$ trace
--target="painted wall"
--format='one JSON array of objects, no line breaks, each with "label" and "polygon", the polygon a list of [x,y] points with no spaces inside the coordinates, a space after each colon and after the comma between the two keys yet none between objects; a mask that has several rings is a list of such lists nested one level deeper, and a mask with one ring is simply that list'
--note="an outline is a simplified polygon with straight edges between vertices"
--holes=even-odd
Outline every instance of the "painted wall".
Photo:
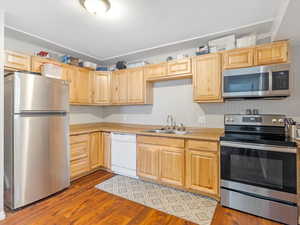
[{"label": "painted wall", "polygon": [[223,120],[224,114],[235,113],[244,113],[247,108],[254,108],[259,109],[260,113],[268,113],[285,114],[296,119],[300,122],[300,50],[300,46],[291,48],[292,60],[292,70],[295,78],[292,96],[282,100],[259,100],[237,101],[231,101],[223,103],[211,103],[203,104],[193,103],[192,98],[192,85],[191,80],[166,81],[155,83],[154,88],[154,104],[145,106],[125,106],[103,107],[103,121],[149,124],[165,124],[166,120],[168,114],[172,114],[178,123],[183,123],[187,126],[216,127],[223,127]]},{"label": "painted wall", "polygon": [[4,37],[4,12],[1,11],[1,8],[0,10],[0,219],[4,219],[5,215],[4,213],[3,200],[3,179],[4,175],[3,158],[3,149],[4,133],[4,129],[3,125],[4,121],[4,93],[4,64],[3,66],[4,57],[3,53],[4,47],[4,41],[3,43]]}]

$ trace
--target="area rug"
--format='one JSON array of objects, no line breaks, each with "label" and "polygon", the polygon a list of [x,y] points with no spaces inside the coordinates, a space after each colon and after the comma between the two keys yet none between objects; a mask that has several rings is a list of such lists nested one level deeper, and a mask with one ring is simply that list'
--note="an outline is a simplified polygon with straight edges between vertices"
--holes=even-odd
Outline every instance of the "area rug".
[{"label": "area rug", "polygon": [[121,197],[167,213],[187,220],[202,225],[210,225],[212,220],[217,203],[215,200],[199,195],[156,184],[135,179],[124,176],[117,175],[95,186],[96,188]]}]

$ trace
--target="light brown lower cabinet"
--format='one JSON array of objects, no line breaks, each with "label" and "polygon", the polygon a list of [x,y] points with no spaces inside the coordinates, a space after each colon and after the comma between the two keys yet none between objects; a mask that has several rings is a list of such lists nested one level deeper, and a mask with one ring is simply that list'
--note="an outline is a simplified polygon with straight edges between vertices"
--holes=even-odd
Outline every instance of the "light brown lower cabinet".
[{"label": "light brown lower cabinet", "polygon": [[90,160],[89,156],[90,142],[90,138],[88,134],[84,134],[82,135],[74,135],[70,136],[70,142],[71,158],[70,156],[71,162],[71,179],[73,179],[80,176],[80,175],[85,173],[89,171],[90,169]]},{"label": "light brown lower cabinet", "polygon": [[184,149],[181,148],[167,147],[164,146],[160,148],[160,152],[159,156],[160,160],[160,172],[159,177],[160,181],[178,186],[184,186],[184,167],[185,163],[184,162]]},{"label": "light brown lower cabinet", "polygon": [[137,139],[138,144],[137,147],[137,172],[138,176],[144,178],[169,184],[179,186],[184,186],[184,139],[179,139],[158,137],[138,136]]},{"label": "light brown lower cabinet", "polygon": [[210,196],[219,199],[219,147],[218,142],[208,141],[187,140],[170,138],[143,136],[137,136],[137,173],[140,178],[174,186],[190,191]]},{"label": "light brown lower cabinet", "polygon": [[103,147],[102,145],[104,157],[103,162],[103,167],[109,170],[111,169],[111,134],[109,132],[106,132],[102,133],[102,139]]},{"label": "light brown lower cabinet", "polygon": [[75,179],[94,171],[98,168],[103,168],[110,169],[111,165],[111,160],[110,153],[111,155],[110,144],[110,133],[94,132],[91,133],[75,135],[70,136],[71,163],[71,180]]},{"label": "light brown lower cabinet", "polygon": [[198,191],[202,193],[206,193],[213,196],[219,196],[219,156],[218,145],[216,142],[188,141],[186,151],[186,188]]},{"label": "light brown lower cabinet", "polygon": [[160,149],[159,146],[149,144],[139,143],[137,149],[137,172],[138,176],[154,180],[158,180],[159,176],[159,153]]}]

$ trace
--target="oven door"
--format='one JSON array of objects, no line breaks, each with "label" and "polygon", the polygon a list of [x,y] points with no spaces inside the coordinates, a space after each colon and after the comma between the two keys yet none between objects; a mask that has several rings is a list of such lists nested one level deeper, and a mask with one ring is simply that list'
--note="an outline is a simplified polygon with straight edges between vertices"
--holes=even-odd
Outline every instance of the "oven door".
[{"label": "oven door", "polygon": [[[221,178],[223,183],[241,184],[242,186],[241,191],[248,191],[245,189],[249,188],[249,192],[256,192],[259,190],[266,191],[266,190],[270,191],[274,190],[274,193],[282,192],[287,193],[296,194],[297,190],[296,180],[296,148],[288,147],[281,147],[266,145],[223,141],[221,144]],[[258,187],[258,189],[254,189],[250,187]],[[258,194],[257,192],[252,194]]]}]

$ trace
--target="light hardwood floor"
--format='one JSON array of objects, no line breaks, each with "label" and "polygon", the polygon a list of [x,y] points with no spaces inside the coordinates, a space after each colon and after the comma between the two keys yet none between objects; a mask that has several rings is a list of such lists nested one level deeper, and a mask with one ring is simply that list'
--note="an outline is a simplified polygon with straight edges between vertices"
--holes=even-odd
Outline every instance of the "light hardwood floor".
[{"label": "light hardwood floor", "polygon": [[[93,187],[98,184],[113,176],[113,174],[102,171],[98,171],[92,174],[74,181],[70,188],[53,196],[15,212],[8,212],[6,220],[0,222],[0,225],[195,225],[193,223],[142,205],[130,201],[99,190]],[[232,210],[224,208],[218,205],[212,224],[213,225],[278,225],[278,223],[273,222]]]}]

